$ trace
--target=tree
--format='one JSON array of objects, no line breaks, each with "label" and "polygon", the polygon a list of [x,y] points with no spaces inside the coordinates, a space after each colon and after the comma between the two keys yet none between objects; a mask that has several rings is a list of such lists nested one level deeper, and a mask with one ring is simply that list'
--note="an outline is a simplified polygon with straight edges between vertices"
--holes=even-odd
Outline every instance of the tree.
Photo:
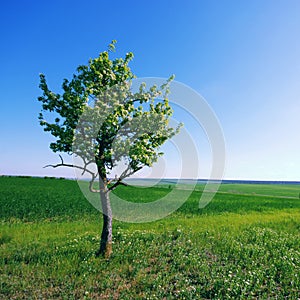
[{"label": "tree", "polygon": [[[37,99],[42,103],[42,110],[39,115],[40,125],[44,127],[44,131],[48,131],[57,139],[49,145],[53,151],[75,155],[81,159],[82,164],[65,164],[60,154],[61,163],[49,166],[55,167],[65,166],[79,169],[90,175],[89,191],[100,195],[103,219],[103,225],[99,249],[95,255],[108,257],[112,254],[112,221],[113,215],[109,195],[118,185],[123,184],[124,179],[138,171],[145,166],[151,166],[163,153],[158,151],[162,144],[178,132],[179,128],[172,128],[167,124],[173,112],[167,98],[169,91],[168,85],[172,77],[161,87],[153,86],[147,89],[145,84],[141,84],[137,92],[133,92],[131,87],[132,81],[135,77],[128,65],[133,57],[133,53],[127,53],[125,58],[110,59],[109,54],[115,50],[115,40],[109,46],[107,51],[100,53],[99,57],[89,60],[88,64],[79,66],[71,81],[64,79],[62,86],[62,94],[52,92],[47,85],[45,75],[40,74],[40,87],[44,94]],[[114,168],[122,162],[124,170],[113,179],[109,178]],[[96,179],[98,183],[98,189],[93,188]],[[92,163],[97,167],[95,172],[91,167]]]}]

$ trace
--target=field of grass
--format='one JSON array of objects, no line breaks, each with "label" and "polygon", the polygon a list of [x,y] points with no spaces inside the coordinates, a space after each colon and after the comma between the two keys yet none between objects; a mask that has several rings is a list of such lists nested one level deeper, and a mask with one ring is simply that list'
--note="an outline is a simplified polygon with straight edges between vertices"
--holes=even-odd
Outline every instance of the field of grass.
[{"label": "field of grass", "polygon": [[[211,203],[203,209],[198,209],[198,202],[203,188],[199,185],[184,205],[176,212],[164,219],[151,223],[133,224],[114,221],[113,254],[110,260],[95,258],[94,254],[98,247],[101,224],[101,215],[82,195],[75,181],[54,179],[32,178],[0,177],[0,220],[1,224],[0,241],[0,299],[300,299],[300,185],[274,185],[224,184]],[[119,186],[115,193],[130,201],[153,201],[169,192],[169,188],[163,187],[141,188]]]}]

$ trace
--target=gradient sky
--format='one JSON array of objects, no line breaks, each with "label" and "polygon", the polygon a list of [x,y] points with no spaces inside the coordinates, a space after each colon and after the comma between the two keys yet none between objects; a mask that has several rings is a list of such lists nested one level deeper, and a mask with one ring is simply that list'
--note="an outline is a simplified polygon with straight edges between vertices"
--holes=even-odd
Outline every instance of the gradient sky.
[{"label": "gradient sky", "polygon": [[[42,169],[45,164],[58,162],[57,155],[48,150],[52,137],[39,126],[37,118],[40,108],[37,98],[40,94],[38,73],[45,73],[51,89],[58,91],[63,78],[70,78],[78,65],[86,63],[88,59],[107,49],[107,44],[114,39],[118,40],[116,56],[122,56],[131,50],[136,56],[131,64],[133,72],[140,77],[168,77],[174,73],[177,80],[190,86],[205,98],[217,115],[222,126],[226,142],[227,164],[225,178],[231,179],[284,180],[300,180],[300,22],[300,1],[147,1],[76,1],[72,0],[48,1],[11,1],[1,2],[0,16],[1,100],[0,121],[1,140],[0,149],[0,174],[74,176],[70,170]],[[210,159],[205,142],[197,141],[202,161],[201,177],[207,177]]]}]

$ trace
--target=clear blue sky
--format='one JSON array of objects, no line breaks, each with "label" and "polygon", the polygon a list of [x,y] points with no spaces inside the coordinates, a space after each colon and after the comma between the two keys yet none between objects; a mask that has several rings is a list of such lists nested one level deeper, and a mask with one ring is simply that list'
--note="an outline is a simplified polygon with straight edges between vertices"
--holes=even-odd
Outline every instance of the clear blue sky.
[{"label": "clear blue sky", "polygon": [[117,55],[123,56],[128,51],[134,52],[135,58],[131,65],[133,71],[140,77],[154,76],[165,77],[175,73],[177,80],[190,86],[204,96],[216,113],[222,125],[226,141],[227,153],[227,165],[225,178],[248,179],[300,180],[300,24],[300,1],[151,1],[29,1],[3,1],[0,11],[1,105],[0,115],[1,133],[0,156],[0,174],[59,175],[70,175],[70,170],[59,170],[41,169],[45,164],[57,162],[57,156],[48,149],[52,137],[43,131],[36,118],[41,107],[36,98],[40,95],[38,73],[45,73],[51,88],[58,91],[63,78],[71,76],[77,66],[98,55],[112,39],[117,39]]}]

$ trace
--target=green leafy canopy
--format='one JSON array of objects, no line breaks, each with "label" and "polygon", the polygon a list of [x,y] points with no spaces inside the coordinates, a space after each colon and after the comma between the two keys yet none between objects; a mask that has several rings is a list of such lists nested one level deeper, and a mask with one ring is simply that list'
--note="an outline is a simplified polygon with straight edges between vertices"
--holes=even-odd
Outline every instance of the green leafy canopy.
[{"label": "green leafy canopy", "polygon": [[[69,154],[75,154],[83,159],[86,167],[92,161],[96,162],[101,178],[105,177],[121,160],[125,160],[127,165],[126,172],[122,173],[124,178],[146,166],[151,166],[163,153],[158,151],[161,145],[179,131],[179,127],[175,128],[169,127],[169,120],[173,112],[168,100],[169,84],[175,76],[170,77],[162,87],[153,86],[147,89],[146,84],[141,84],[137,92],[132,90],[132,81],[135,77],[128,65],[133,58],[132,52],[126,54],[125,58],[110,59],[110,53],[115,51],[115,39],[109,46],[107,51],[101,52],[97,58],[90,59],[87,65],[80,65],[71,80],[64,79],[62,86],[62,94],[52,92],[47,85],[45,75],[40,74],[40,87],[44,94],[37,99],[42,103],[42,110],[39,116],[40,125],[57,139],[49,145],[54,152],[65,152]],[[53,121],[46,120],[49,114],[54,116]]]}]

